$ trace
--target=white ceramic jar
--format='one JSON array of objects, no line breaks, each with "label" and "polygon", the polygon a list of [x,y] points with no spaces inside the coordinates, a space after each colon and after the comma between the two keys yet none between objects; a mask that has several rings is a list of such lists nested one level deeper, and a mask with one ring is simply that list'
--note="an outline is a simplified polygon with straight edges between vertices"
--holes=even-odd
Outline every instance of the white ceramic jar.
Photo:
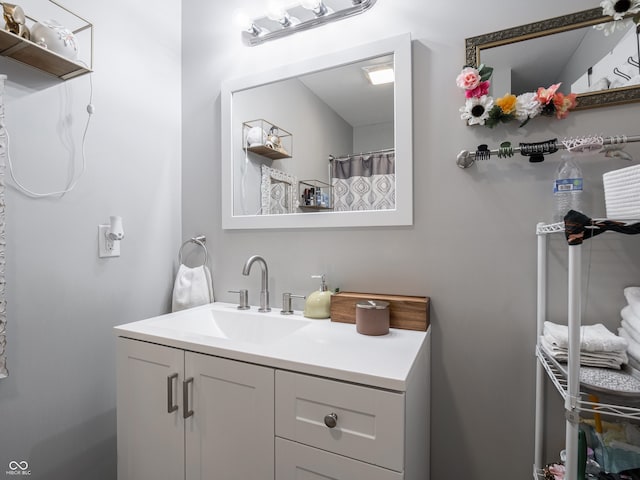
[{"label": "white ceramic jar", "polygon": [[31,41],[58,54],[75,61],[78,57],[78,43],[74,34],[68,29],[54,20],[36,22],[31,29]]}]

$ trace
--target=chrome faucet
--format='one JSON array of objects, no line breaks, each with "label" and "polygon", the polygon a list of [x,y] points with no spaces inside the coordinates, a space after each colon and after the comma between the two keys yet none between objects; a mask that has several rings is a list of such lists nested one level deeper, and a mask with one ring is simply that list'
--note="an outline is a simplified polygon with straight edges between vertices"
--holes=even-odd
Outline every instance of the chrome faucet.
[{"label": "chrome faucet", "polygon": [[261,264],[261,282],[260,305],[259,312],[267,312],[271,311],[269,303],[268,276],[268,267],[266,262],[262,256],[258,255],[252,255],[245,263],[242,272],[243,275],[248,276],[250,272],[252,264],[257,261]]}]

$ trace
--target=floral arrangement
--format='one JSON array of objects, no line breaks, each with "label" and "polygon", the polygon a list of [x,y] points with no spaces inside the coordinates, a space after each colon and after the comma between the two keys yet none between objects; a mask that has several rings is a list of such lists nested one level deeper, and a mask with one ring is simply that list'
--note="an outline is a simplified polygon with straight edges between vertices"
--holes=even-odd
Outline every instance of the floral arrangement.
[{"label": "floral arrangement", "polygon": [[599,30],[603,30],[605,37],[618,29],[626,29],[631,21],[640,24],[640,0],[603,0],[600,4],[603,10],[603,15],[612,17],[614,21],[598,24],[593,27]]},{"label": "floral arrangement", "polygon": [[484,125],[492,128],[499,123],[506,123],[516,119],[523,127],[530,119],[539,115],[554,116],[559,119],[566,118],[570,110],[576,107],[576,94],[565,95],[558,91],[560,83],[554,84],[547,88],[540,87],[536,92],[529,92],[518,95],[507,93],[502,97],[495,99],[489,95],[490,79],[494,69],[485,65],[481,65],[477,68],[466,66],[458,76],[456,80],[456,85],[465,91],[466,101],[464,106],[460,108],[461,118],[467,121],[467,125]]}]

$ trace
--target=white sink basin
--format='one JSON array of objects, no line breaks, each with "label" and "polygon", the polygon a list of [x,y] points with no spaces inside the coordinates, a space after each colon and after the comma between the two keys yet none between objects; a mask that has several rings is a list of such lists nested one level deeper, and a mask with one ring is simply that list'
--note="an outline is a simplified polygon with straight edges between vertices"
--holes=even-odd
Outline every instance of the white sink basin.
[{"label": "white sink basin", "polygon": [[220,310],[212,308],[210,309],[198,309],[182,312],[179,317],[171,316],[157,317],[153,322],[154,326],[173,330],[181,332],[256,344],[268,344],[286,337],[311,323],[309,320],[295,316],[284,316],[277,313],[259,313],[255,311],[244,311],[228,309]]}]

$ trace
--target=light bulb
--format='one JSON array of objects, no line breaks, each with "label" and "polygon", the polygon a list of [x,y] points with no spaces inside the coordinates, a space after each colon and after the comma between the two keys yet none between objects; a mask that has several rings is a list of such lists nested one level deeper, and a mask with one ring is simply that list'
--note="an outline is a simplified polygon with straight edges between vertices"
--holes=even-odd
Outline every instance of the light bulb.
[{"label": "light bulb", "polygon": [[300,3],[303,8],[313,11],[316,17],[320,17],[334,12],[324,4],[322,0],[301,0]]},{"label": "light bulb", "polygon": [[281,2],[272,1],[268,5],[267,13],[267,17],[271,20],[276,21],[284,28],[299,24],[301,22],[298,18],[290,16],[289,14]]},{"label": "light bulb", "polygon": [[233,16],[235,25],[240,28],[248,31],[252,29],[253,23],[249,16],[245,12],[241,10],[236,10]]},{"label": "light bulb", "polygon": [[283,7],[281,3],[273,1],[268,3],[267,10],[267,16],[270,20],[281,22],[288,17],[288,13],[286,11]]},{"label": "light bulb", "polygon": [[321,3],[322,3],[321,0],[301,0],[300,2],[301,6],[307,9],[312,10],[318,8]]}]

